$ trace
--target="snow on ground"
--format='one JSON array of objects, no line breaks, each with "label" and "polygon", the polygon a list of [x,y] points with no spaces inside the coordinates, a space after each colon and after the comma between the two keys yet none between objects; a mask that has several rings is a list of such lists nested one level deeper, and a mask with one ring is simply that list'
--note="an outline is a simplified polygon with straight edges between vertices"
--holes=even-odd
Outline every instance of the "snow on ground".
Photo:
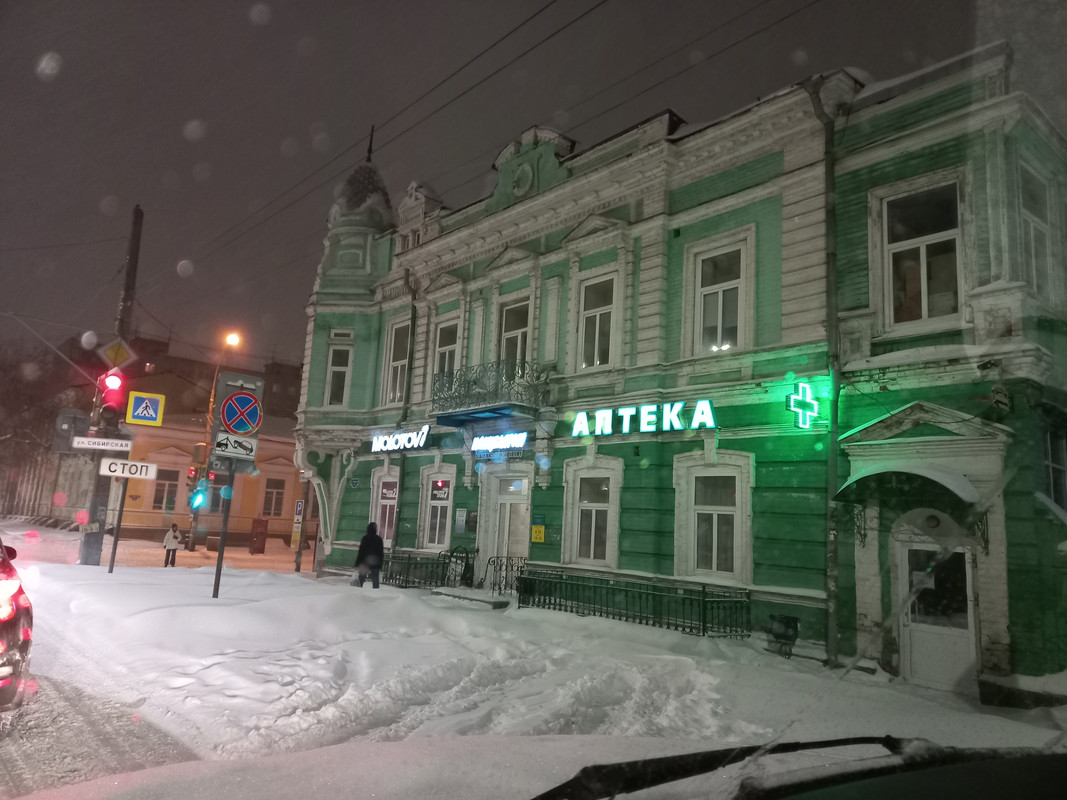
[{"label": "snow on ground", "polygon": [[[574,741],[578,766],[605,750],[596,742],[634,743],[630,758],[650,753],[637,737],[696,742],[700,748],[765,741],[775,734],[796,741],[856,734],[918,736],[953,745],[1040,745],[1055,736],[1057,711],[995,713],[965,698],[894,683],[883,675],[829,673],[818,663],[768,654],[761,636],[744,641],[702,639],[624,623],[530,609],[492,610],[482,605],[414,590],[354,588],[342,579],[224,569],[219,599],[211,599],[214,569],[119,567],[109,576],[107,568],[17,560],[38,619],[33,670],[132,706],[208,760],[247,758],[354,742],[314,754],[315,763],[332,761],[338,775],[352,775],[350,761],[396,764],[460,737],[477,737],[444,748],[449,752],[490,740],[501,745],[465,750],[470,758],[486,752],[519,754],[519,760],[559,759],[556,734],[587,735]],[[254,768],[233,766],[242,774],[283,775],[290,761],[277,756]],[[217,769],[191,764],[187,777],[220,785]],[[381,748],[398,741],[407,742],[398,752]],[[40,641],[47,635],[62,640],[61,647]],[[514,736],[546,737],[515,744]]]}]

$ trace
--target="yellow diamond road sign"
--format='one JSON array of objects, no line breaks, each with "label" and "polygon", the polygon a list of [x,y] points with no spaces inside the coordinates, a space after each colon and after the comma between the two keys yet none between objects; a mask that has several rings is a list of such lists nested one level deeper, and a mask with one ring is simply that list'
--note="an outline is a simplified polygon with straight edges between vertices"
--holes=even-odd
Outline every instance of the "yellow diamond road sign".
[{"label": "yellow diamond road sign", "polygon": [[126,417],[126,423],[156,426],[162,426],[163,411],[165,400],[165,395],[153,394],[137,391],[130,391]]},{"label": "yellow diamond road sign", "polygon": [[96,351],[105,362],[112,369],[119,368],[127,364],[136,359],[135,355],[126,342],[124,342],[121,338],[117,338],[97,349]]}]

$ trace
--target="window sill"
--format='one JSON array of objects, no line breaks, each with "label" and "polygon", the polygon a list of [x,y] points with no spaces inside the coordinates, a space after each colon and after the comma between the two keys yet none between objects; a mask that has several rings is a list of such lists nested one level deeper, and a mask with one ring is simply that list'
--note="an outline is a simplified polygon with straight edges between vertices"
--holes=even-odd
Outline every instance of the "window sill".
[{"label": "window sill", "polygon": [[871,339],[872,343],[876,343],[932,334],[973,329],[973,324],[965,323],[958,315],[950,318],[931,320],[924,320],[896,325],[886,332]]}]

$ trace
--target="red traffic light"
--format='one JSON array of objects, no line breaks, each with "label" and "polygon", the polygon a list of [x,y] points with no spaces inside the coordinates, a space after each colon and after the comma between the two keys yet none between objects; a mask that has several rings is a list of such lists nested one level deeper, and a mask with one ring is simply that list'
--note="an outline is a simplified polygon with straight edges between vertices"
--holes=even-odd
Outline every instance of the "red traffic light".
[{"label": "red traffic light", "polygon": [[114,373],[110,373],[105,376],[104,381],[105,387],[110,390],[114,390],[121,389],[123,382],[121,375]]},{"label": "red traffic light", "polygon": [[195,479],[197,472],[197,467],[189,467],[187,474],[189,479]]},{"label": "red traffic light", "polygon": [[215,480],[215,475],[216,475],[215,471],[209,471],[208,474],[208,478],[211,482]]},{"label": "red traffic light", "polygon": [[123,375],[117,369],[103,375],[100,382],[101,390],[101,405],[103,409],[121,413],[125,411],[126,395]]}]

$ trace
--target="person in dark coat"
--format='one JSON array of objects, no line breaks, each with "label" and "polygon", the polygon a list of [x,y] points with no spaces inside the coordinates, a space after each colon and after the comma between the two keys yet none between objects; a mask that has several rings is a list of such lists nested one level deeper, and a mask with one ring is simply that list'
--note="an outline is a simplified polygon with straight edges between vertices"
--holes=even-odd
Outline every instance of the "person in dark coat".
[{"label": "person in dark coat", "polygon": [[357,585],[361,587],[368,576],[372,579],[372,588],[379,588],[379,574],[384,555],[384,546],[383,541],[377,532],[376,523],[372,522],[368,524],[366,533],[360,543],[355,563]]}]

